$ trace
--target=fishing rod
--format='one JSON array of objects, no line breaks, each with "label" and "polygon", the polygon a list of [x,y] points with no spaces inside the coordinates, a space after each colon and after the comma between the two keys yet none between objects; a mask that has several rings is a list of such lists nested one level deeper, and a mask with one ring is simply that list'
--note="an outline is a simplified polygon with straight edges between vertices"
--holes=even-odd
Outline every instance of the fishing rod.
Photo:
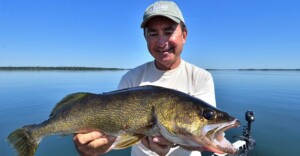
[{"label": "fishing rod", "polygon": [[228,154],[219,154],[215,153],[211,156],[250,156],[250,153],[253,151],[256,144],[256,142],[251,136],[251,127],[252,121],[253,123],[255,119],[254,114],[254,112],[250,110],[247,110],[245,114],[245,118],[247,122],[247,126],[244,126],[243,133],[243,135],[238,137],[240,139],[233,143],[234,147],[235,147],[238,149],[237,153],[232,155]]}]

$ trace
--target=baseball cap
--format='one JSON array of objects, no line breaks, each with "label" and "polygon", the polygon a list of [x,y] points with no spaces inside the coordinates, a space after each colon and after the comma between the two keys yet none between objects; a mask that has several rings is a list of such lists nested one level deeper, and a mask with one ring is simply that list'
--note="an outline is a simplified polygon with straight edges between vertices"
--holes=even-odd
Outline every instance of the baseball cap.
[{"label": "baseball cap", "polygon": [[163,16],[168,18],[172,20],[177,23],[183,22],[185,24],[184,19],[180,9],[179,8],[173,1],[158,1],[152,4],[145,10],[143,18],[143,21],[141,25],[141,28],[144,28],[147,22],[152,18],[158,16]]}]

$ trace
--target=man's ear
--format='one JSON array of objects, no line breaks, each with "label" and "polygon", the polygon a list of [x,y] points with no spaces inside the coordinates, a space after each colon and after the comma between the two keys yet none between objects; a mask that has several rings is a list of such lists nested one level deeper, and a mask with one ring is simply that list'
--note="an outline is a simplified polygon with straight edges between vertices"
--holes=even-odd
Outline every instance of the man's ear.
[{"label": "man's ear", "polygon": [[143,28],[143,33],[145,40],[146,38],[146,28]]},{"label": "man's ear", "polygon": [[185,43],[187,38],[188,30],[186,29],[184,29],[182,33],[183,37],[183,43]]}]

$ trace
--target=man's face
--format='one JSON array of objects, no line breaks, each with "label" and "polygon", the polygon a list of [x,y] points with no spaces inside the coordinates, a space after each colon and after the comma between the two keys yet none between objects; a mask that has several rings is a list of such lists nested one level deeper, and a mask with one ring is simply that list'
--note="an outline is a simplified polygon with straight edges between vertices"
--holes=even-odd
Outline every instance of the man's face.
[{"label": "man's face", "polygon": [[187,32],[185,31],[183,32],[180,25],[169,19],[164,17],[159,16],[153,18],[149,21],[148,21],[146,26],[145,29],[145,36],[147,43],[148,49],[151,54],[155,59],[155,63],[157,68],[161,70],[167,70],[175,68],[180,64],[180,55],[182,51],[183,47],[184,44],[186,40]]}]

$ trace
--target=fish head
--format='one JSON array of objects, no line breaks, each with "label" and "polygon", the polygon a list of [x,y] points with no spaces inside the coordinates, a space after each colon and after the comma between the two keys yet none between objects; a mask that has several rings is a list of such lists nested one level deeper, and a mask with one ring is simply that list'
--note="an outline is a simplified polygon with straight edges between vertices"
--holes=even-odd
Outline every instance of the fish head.
[{"label": "fish head", "polygon": [[209,107],[205,108],[202,107],[198,109],[198,122],[194,122],[196,128],[197,127],[198,132],[193,132],[191,131],[190,135],[185,135],[185,140],[189,139],[192,140],[188,146],[183,145],[182,147],[186,149],[192,150],[205,151],[210,151],[216,153],[222,154],[226,153],[233,154],[237,152],[237,149],[224,137],[225,135],[225,131],[232,128],[237,127],[240,125],[240,121],[237,119],[231,116],[227,113],[213,107]]},{"label": "fish head", "polygon": [[177,91],[172,90],[172,92],[167,92],[159,94],[161,98],[154,99],[158,103],[153,110],[153,114],[158,131],[162,136],[171,142],[177,144],[185,149],[192,150],[205,151],[209,151],[221,154],[227,153],[232,154],[236,153],[237,149],[224,137],[224,132],[229,129],[240,126],[239,120],[234,117],[230,115],[226,112],[219,109],[196,97]]},{"label": "fish head", "polygon": [[162,135],[168,140],[177,144],[183,148],[188,150],[209,151],[216,153],[222,154],[226,153],[233,154],[238,150],[224,137],[224,132],[229,129],[240,126],[239,120],[231,116],[227,113],[223,111],[204,103],[196,104],[192,104],[186,103],[181,105],[173,105],[173,107],[169,107],[166,112],[162,113],[161,118],[160,115],[158,121],[158,126]]}]

